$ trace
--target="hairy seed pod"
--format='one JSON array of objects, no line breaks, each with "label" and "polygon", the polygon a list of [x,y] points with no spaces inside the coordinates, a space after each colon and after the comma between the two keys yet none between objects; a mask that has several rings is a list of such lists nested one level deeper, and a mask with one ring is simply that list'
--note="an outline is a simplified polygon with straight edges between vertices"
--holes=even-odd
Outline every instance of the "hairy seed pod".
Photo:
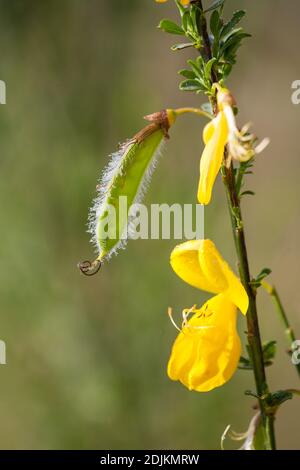
[{"label": "hairy seed pod", "polygon": [[[89,230],[92,235],[92,241],[96,246],[99,254],[96,260],[92,263],[86,261],[79,264],[80,271],[87,275],[93,274],[99,270],[102,260],[108,258],[119,249],[125,246],[130,225],[128,214],[131,205],[140,202],[146,190],[164,143],[168,137],[168,129],[175,122],[176,112],[172,110],[165,110],[145,117],[150,123],[131,139],[120,146],[119,150],[111,155],[111,159],[101,178],[98,187],[98,195],[90,212],[89,223]],[[126,200],[126,210],[122,205],[122,201]],[[109,224],[109,231],[105,230]]]}]

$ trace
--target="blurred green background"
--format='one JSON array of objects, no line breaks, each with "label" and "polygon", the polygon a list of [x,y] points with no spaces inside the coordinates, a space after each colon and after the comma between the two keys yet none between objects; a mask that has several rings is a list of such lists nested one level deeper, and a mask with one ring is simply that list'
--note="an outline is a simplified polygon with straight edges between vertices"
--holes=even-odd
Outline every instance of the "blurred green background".
[{"label": "blurred green background", "polygon": [[[134,241],[93,278],[85,278],[77,271],[76,262],[93,256],[86,228],[87,215],[99,174],[117,144],[133,134],[143,126],[142,116],[166,107],[201,104],[204,98],[179,92],[177,71],[184,66],[188,53],[170,53],[173,38],[155,29],[161,17],[177,18],[173,2],[159,6],[150,0],[90,0],[85,2],[81,0],[0,0],[0,77],[7,84],[7,104],[0,107],[0,135],[1,275],[0,283],[1,305],[0,337],[7,343],[7,365],[0,367],[0,447],[4,449],[171,448],[219,449],[220,436],[229,422],[237,432],[245,430],[253,413],[253,401],[244,395],[244,390],[254,388],[251,372],[239,371],[228,384],[208,394],[190,392],[167,378],[166,364],[176,332],[167,318],[166,309],[170,304],[178,313],[184,307],[203,302],[207,296],[180,281],[171,270],[167,258],[176,241]],[[299,39],[299,1],[265,0],[260,2],[227,0],[226,16],[238,7],[247,8],[248,14],[243,26],[254,35],[239,52],[239,60],[229,84],[240,106],[240,122],[254,121],[257,134],[271,137],[271,146],[257,159],[255,175],[248,178],[248,188],[256,192],[256,198],[245,198],[243,205],[252,271],[255,275],[266,265],[273,269],[273,279],[281,293],[290,317],[300,338],[299,303],[299,194],[299,129],[300,107],[291,104],[291,82],[300,78]],[[201,132],[204,123],[194,116],[186,116],[173,127],[166,154],[160,163],[147,196],[147,203],[195,202],[199,157],[202,149]],[[264,340],[278,339],[278,360],[267,372],[273,390],[300,386],[286,351],[284,336],[270,301],[262,291],[259,296],[260,315]],[[206,236],[213,238],[225,258],[234,263],[235,258],[223,189],[220,180],[216,187],[212,204],[206,211]],[[300,448],[300,401],[296,398],[283,406],[276,418],[279,448]],[[240,332],[246,328],[241,317]]]}]

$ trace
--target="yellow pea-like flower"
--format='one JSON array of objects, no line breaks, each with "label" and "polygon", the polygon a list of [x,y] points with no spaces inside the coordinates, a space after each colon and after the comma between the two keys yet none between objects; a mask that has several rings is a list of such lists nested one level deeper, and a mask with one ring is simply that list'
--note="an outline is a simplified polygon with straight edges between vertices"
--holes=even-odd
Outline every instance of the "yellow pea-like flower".
[{"label": "yellow pea-like flower", "polygon": [[200,162],[200,177],[198,189],[198,199],[201,204],[208,205],[211,199],[212,189],[214,184],[222,163],[224,151],[228,136],[228,130],[227,121],[224,113],[222,110],[214,119],[205,126],[203,133],[203,139],[205,146]]},{"label": "yellow pea-like flower", "polygon": [[[188,5],[190,2],[190,0],[180,0],[180,3],[183,5]],[[154,0],[158,3],[164,3],[168,1],[169,0]]]},{"label": "yellow pea-like flower", "polygon": [[175,247],[171,254],[170,262],[173,269],[179,277],[189,284],[197,288],[216,294],[222,293],[229,300],[240,309],[243,314],[247,313],[249,301],[248,296],[243,286],[240,281],[220,254],[213,242],[207,238],[203,240],[193,240],[185,242]]},{"label": "yellow pea-like flower", "polygon": [[198,188],[198,201],[202,204],[206,205],[210,203],[211,199],[213,186],[223,161],[225,145],[227,145],[228,154],[225,164],[230,167],[232,159],[241,162],[247,161],[262,151],[269,144],[269,139],[264,139],[260,144],[255,147],[256,137],[249,132],[250,124],[244,125],[240,131],[237,126],[233,109],[234,104],[234,100],[229,90],[215,83],[217,94],[218,114],[213,120],[206,125],[203,132],[203,139],[205,146],[200,162],[200,178]]},{"label": "yellow pea-like flower", "polygon": [[194,314],[188,321],[184,310],[185,320],[181,330],[174,343],[168,365],[168,375],[171,380],[179,381],[189,389],[201,392],[207,392],[217,387],[221,386],[231,378],[237,368],[241,352],[241,345],[236,326],[237,310],[235,305],[230,301],[226,295],[220,294],[210,299],[199,309],[193,308],[186,312]]}]

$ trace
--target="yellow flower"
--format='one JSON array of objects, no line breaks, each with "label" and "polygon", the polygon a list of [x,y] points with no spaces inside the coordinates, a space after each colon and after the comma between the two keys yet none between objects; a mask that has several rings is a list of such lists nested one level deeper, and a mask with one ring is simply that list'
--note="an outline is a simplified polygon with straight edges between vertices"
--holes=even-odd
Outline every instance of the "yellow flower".
[{"label": "yellow flower", "polygon": [[[190,0],[180,0],[180,3],[183,5],[188,5],[190,2]],[[154,0],[158,3],[164,3],[168,1],[169,0]]]},{"label": "yellow flower", "polygon": [[212,189],[216,178],[222,164],[224,153],[224,149],[227,141],[228,133],[228,128],[226,118],[224,113],[222,110],[214,119],[205,126],[203,133],[203,139],[205,146],[200,162],[200,177],[198,189],[198,199],[201,204],[208,205],[211,199]]},{"label": "yellow flower", "polygon": [[[241,343],[236,328],[236,322],[237,310],[234,304],[222,293],[208,300],[199,310],[193,308],[184,312],[184,319],[182,329],[174,343],[168,365],[168,376],[173,380],[178,380],[190,390],[201,392],[206,392],[222,385],[232,377],[237,367],[241,352]],[[187,320],[186,315],[193,312],[191,319]]]},{"label": "yellow flower", "polygon": [[249,300],[246,292],[240,281],[220,254],[212,241],[208,239],[204,240],[190,240],[175,247],[171,254],[170,262],[173,269],[179,277],[189,284],[197,288],[216,294],[222,293],[230,301],[240,309],[243,314],[247,314]]},{"label": "yellow flower", "polygon": [[224,149],[227,144],[228,156],[226,160],[226,165],[229,166],[232,159],[242,162],[247,161],[263,150],[269,143],[269,139],[264,139],[258,146],[254,147],[256,139],[254,135],[249,133],[249,124],[245,125],[240,131],[237,126],[233,109],[234,104],[234,100],[228,89],[215,85],[217,92],[218,115],[210,122],[205,126],[203,133],[203,139],[205,146],[200,162],[200,179],[198,189],[198,199],[201,204],[209,204],[211,199],[212,189],[216,178],[222,164],[224,153]]},{"label": "yellow flower", "polygon": [[[168,365],[168,375],[173,380],[178,380],[190,390],[205,392],[222,385],[231,378],[237,367],[241,352],[240,340],[236,329],[237,307],[246,315],[249,301],[247,293],[239,280],[222,257],[210,239],[188,241],[179,245],[172,251],[170,260],[172,268],[179,277],[189,284],[197,288],[217,294],[209,300],[199,310],[195,306],[190,309],[183,310],[183,320],[180,332],[173,346]],[[176,325],[170,313],[171,320]],[[194,315],[189,319],[190,314]]]}]

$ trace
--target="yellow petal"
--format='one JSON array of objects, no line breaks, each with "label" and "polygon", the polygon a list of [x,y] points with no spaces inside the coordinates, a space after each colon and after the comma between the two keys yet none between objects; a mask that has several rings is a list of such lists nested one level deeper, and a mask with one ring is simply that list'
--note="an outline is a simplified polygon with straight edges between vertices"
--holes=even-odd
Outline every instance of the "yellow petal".
[{"label": "yellow petal", "polygon": [[245,315],[248,309],[248,296],[243,286],[240,281],[220,254],[212,241],[208,239],[204,240],[191,240],[179,245],[172,251],[170,261],[172,268],[179,277],[189,284],[200,289],[217,294],[224,293],[232,303],[234,303]]},{"label": "yellow petal", "polygon": [[[243,286],[228,264],[223,258],[212,241],[207,239],[208,240],[203,240],[198,253],[199,263],[205,276],[214,282],[215,286],[219,288],[217,292],[221,291],[228,296],[229,299],[240,309],[243,314],[247,313],[249,301],[248,296]],[[225,290],[220,287],[225,284],[224,279],[227,285]]]},{"label": "yellow petal", "polygon": [[215,282],[208,278],[206,274],[203,271],[199,261],[198,253],[204,241],[205,240],[191,240],[176,246],[171,254],[170,261],[172,267],[176,274],[183,280],[194,287],[213,293],[218,293],[227,288],[227,284],[221,285],[221,289],[215,285]]},{"label": "yellow petal", "polygon": [[201,392],[209,391],[224,384],[231,378],[237,367],[241,352],[241,346],[239,337],[236,328],[236,308],[223,294],[219,294],[205,303],[201,309],[196,312],[186,326],[184,326],[174,343],[168,365],[168,375],[173,380],[178,380],[182,383],[190,390],[195,390]]},{"label": "yellow petal", "polygon": [[[180,0],[180,3],[183,5],[188,5],[190,2],[190,0]],[[168,1],[169,0],[154,0],[158,3],[164,3]]]},{"label": "yellow petal", "polygon": [[205,128],[203,138],[206,144],[200,160],[200,177],[198,189],[198,199],[201,204],[208,205],[211,199],[212,189],[223,160],[224,150],[228,137],[228,129],[226,117],[223,112],[220,112],[216,118],[210,123],[210,126]]},{"label": "yellow petal", "polygon": [[215,127],[216,119],[213,119],[207,123],[203,130],[203,139],[205,146],[211,138],[212,138],[215,131]]}]

